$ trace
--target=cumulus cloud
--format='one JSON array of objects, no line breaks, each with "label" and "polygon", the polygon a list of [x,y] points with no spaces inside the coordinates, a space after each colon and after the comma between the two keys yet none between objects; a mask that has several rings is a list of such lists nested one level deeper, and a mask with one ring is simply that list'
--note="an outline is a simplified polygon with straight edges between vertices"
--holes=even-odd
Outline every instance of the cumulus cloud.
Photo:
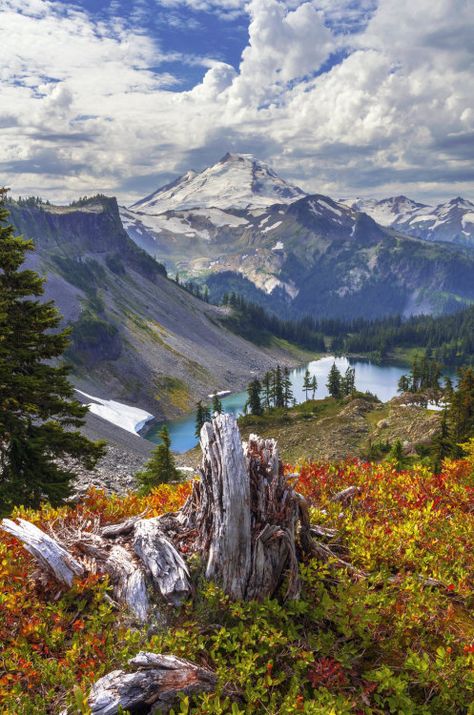
[{"label": "cumulus cloud", "polygon": [[290,82],[317,71],[323,62],[335,48],[334,36],[324,23],[324,15],[310,2],[304,2],[293,10],[288,10],[283,3],[273,0],[251,0],[247,8],[250,14],[249,43],[243,52],[239,75],[234,83],[230,99],[236,99],[245,105],[253,102],[270,101],[275,93],[279,94],[287,89]]},{"label": "cumulus cloud", "polygon": [[[369,192],[380,196],[399,190],[419,198],[469,192],[474,131],[472,90],[473,48],[469,30],[471,11],[467,0],[358,0],[249,0],[161,0],[157,5],[171,9],[180,7],[208,12],[248,14],[249,38],[237,68],[218,58],[164,53],[156,40],[117,17],[99,21],[69,4],[44,0],[3,0],[0,75],[2,101],[0,107],[0,170],[17,193],[44,193],[53,198],[104,190],[130,200],[156,188],[156,183],[190,167],[201,168],[227,150],[255,152],[289,178],[311,190],[338,195]],[[170,61],[201,64],[206,73],[193,89],[184,92],[169,71]]]}]

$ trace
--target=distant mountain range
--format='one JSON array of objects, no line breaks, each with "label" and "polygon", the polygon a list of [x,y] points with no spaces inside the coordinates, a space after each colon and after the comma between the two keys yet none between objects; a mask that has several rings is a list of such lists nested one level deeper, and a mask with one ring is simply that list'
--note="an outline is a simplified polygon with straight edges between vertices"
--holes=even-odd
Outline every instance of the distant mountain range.
[{"label": "distant mountain range", "polygon": [[369,215],[382,226],[389,226],[409,235],[429,241],[447,242],[469,247],[474,249],[474,204],[468,200],[458,197],[436,206],[432,206],[416,202],[404,196],[398,196],[377,201],[360,199],[350,202],[350,206]]},{"label": "distant mountain range", "polygon": [[191,171],[129,207],[120,210],[123,223],[130,237],[143,249],[183,276],[205,280],[216,299],[228,290],[236,290],[261,303],[294,316],[307,314],[344,317],[375,317],[392,313],[411,314],[452,310],[474,300],[474,246],[474,205],[459,198],[435,208],[400,197],[378,201],[336,201],[325,195],[309,195],[280,178],[270,167],[249,155],[227,154],[217,163],[199,173]]}]

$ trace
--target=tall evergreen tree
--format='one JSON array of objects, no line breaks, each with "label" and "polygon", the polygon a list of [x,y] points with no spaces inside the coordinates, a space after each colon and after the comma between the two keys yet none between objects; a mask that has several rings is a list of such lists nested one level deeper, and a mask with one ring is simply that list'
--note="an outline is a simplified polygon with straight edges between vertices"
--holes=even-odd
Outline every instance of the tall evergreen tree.
[{"label": "tall evergreen tree", "polygon": [[263,405],[262,405],[265,410],[269,410],[273,403],[273,386],[274,376],[272,371],[267,371],[264,376],[262,385],[263,395]]},{"label": "tall evergreen tree", "polygon": [[314,400],[316,395],[317,387],[318,389],[318,384],[317,380],[316,375],[313,375],[311,379],[311,385],[312,399]]},{"label": "tall evergreen tree", "polygon": [[434,474],[440,474],[443,460],[452,454],[453,448],[453,444],[448,421],[447,411],[445,408],[442,412],[440,428],[439,432],[433,440],[433,447],[432,466]]},{"label": "tall evergreen tree", "polygon": [[162,441],[154,450],[150,459],[145,466],[143,470],[137,473],[136,477],[140,485],[140,490],[142,494],[147,494],[156,486],[161,483],[167,483],[177,480],[181,474],[175,465],[174,457],[171,451],[171,441],[168,428],[164,425],[158,435]]},{"label": "tall evergreen tree", "polygon": [[407,392],[411,390],[411,383],[410,378],[406,375],[402,375],[399,379],[397,388],[399,393],[403,393]]},{"label": "tall evergreen tree", "polygon": [[27,253],[34,248],[32,242],[15,235],[14,228],[7,223],[8,215],[4,202],[6,191],[1,188],[0,193],[0,513],[9,513],[14,505],[22,504],[37,507],[44,497],[56,505],[70,494],[74,470],[65,466],[64,459],[68,458],[90,470],[104,452],[104,444],[88,440],[78,429],[83,425],[87,408],[74,399],[74,389],[68,379],[69,367],[57,363],[68,344],[69,330],[59,330],[61,316],[53,303],[42,301],[44,281],[36,272],[21,268]]},{"label": "tall evergreen tree", "polygon": [[312,387],[311,376],[308,368],[307,368],[304,375],[303,384],[303,390],[305,393],[305,399],[308,400],[308,394],[312,389]]},{"label": "tall evergreen tree", "polygon": [[283,371],[282,378],[283,399],[284,407],[286,408],[290,407],[293,403],[294,397],[290,375],[290,371],[288,367],[285,367]]},{"label": "tall evergreen tree", "polygon": [[200,399],[196,404],[195,430],[195,435],[197,439],[199,439],[202,426],[207,422],[211,420],[211,415],[209,407],[203,404]]},{"label": "tall evergreen tree", "polygon": [[342,377],[340,372],[335,362],[334,362],[331,368],[328,376],[328,380],[326,385],[330,396],[338,400],[342,395]]},{"label": "tall evergreen tree", "polygon": [[248,399],[247,404],[251,414],[254,415],[261,415],[263,412],[261,401],[262,386],[259,380],[256,378],[250,382],[247,389],[248,395]]},{"label": "tall evergreen tree", "polygon": [[217,412],[218,414],[222,413],[223,408],[222,407],[222,403],[217,392],[213,394],[212,401],[212,414],[216,413]]},{"label": "tall evergreen tree", "polygon": [[274,374],[273,388],[274,402],[275,407],[279,408],[283,408],[285,405],[284,393],[283,378],[282,371],[280,365],[277,365]]},{"label": "tall evergreen tree", "polygon": [[355,390],[355,369],[349,366],[348,366],[343,377],[341,381],[341,387],[342,393],[346,396],[352,395]]},{"label": "tall evergreen tree", "polygon": [[443,389],[445,401],[449,403],[451,402],[454,391],[454,388],[452,379],[448,376],[444,379],[444,384]]},{"label": "tall evergreen tree", "polygon": [[[449,411],[449,415],[453,426],[453,439],[456,445],[474,435],[474,369],[470,367],[462,369],[458,372],[459,378],[457,387],[453,394]],[[460,456],[461,452],[459,447],[456,448],[456,456]]]}]

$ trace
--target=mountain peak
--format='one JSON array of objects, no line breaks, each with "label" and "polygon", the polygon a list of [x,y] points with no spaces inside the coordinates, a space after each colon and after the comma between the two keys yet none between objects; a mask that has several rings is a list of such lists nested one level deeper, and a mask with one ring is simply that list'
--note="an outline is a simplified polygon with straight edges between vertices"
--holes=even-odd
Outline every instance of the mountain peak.
[{"label": "mountain peak", "polygon": [[266,164],[260,161],[250,154],[235,154],[229,152],[216,163],[199,172],[188,172],[171,183],[162,187],[149,196],[134,204],[130,209],[157,214],[172,210],[184,210],[196,208],[242,209],[263,208],[280,203],[290,203],[306,195],[304,191],[281,178]]},{"label": "mountain peak", "polygon": [[463,197],[458,196],[448,201],[445,205],[452,206],[457,206],[463,208],[471,209],[474,205],[473,203],[468,200],[463,198]]}]

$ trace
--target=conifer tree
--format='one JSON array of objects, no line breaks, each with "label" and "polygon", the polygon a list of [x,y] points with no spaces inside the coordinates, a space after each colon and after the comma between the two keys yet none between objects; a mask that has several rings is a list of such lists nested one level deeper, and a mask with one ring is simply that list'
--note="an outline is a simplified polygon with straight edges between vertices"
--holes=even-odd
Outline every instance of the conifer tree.
[{"label": "conifer tree", "polygon": [[261,401],[262,386],[259,380],[256,378],[250,382],[247,389],[248,395],[248,399],[247,404],[251,414],[254,415],[261,415],[263,412]]},{"label": "conifer tree", "polygon": [[406,375],[402,375],[399,380],[398,383],[398,387],[397,385],[398,392],[403,393],[410,391],[411,387],[411,383],[409,377]]},{"label": "conifer tree", "polygon": [[147,463],[142,471],[138,472],[136,476],[137,480],[140,485],[140,493],[147,494],[156,486],[162,483],[167,483],[177,480],[180,474],[175,465],[174,457],[171,451],[171,441],[168,428],[165,424],[160,431],[159,436],[162,441],[154,450],[150,459]]},{"label": "conifer tree", "polygon": [[305,393],[305,399],[308,400],[308,394],[312,389],[312,383],[311,376],[309,370],[310,369],[306,369],[304,376],[303,383],[303,390]]},{"label": "conifer tree", "polygon": [[274,403],[275,407],[280,408],[285,407],[284,392],[283,380],[282,371],[280,365],[277,366],[274,372],[273,391],[274,399]]},{"label": "conifer tree", "polygon": [[418,361],[418,357],[415,355],[413,359],[411,375],[411,391],[414,393],[418,392],[420,388],[421,379],[420,372],[420,367]]},{"label": "conifer tree", "polygon": [[203,405],[201,400],[196,403],[195,433],[196,438],[199,439],[202,426],[207,422],[211,420],[211,415],[210,410],[208,406]]},{"label": "conifer tree", "polygon": [[454,391],[453,383],[452,379],[448,376],[444,379],[443,393],[444,392],[445,401],[450,402],[451,402]]},{"label": "conifer tree", "polygon": [[453,448],[453,444],[448,421],[447,411],[445,408],[442,412],[440,430],[433,440],[433,449],[432,466],[434,474],[440,474],[443,460],[452,454]]},{"label": "conifer tree", "polygon": [[392,446],[388,456],[388,460],[392,463],[396,471],[402,471],[404,464],[404,459],[403,448],[400,440],[398,438]]},{"label": "conifer tree", "polygon": [[263,408],[266,410],[270,409],[273,403],[273,375],[272,371],[267,371],[264,376],[262,385],[263,395]]},{"label": "conifer tree", "polygon": [[342,377],[340,372],[335,362],[334,362],[331,368],[328,376],[328,380],[326,385],[330,396],[338,400],[342,395]]},{"label": "conifer tree", "polygon": [[87,408],[74,399],[74,389],[68,379],[69,367],[57,363],[68,344],[69,330],[60,330],[61,315],[53,303],[42,301],[44,280],[34,271],[21,268],[27,253],[33,249],[33,243],[15,234],[13,227],[7,223],[8,215],[4,202],[6,192],[3,188],[0,192],[0,513],[9,513],[14,505],[22,504],[36,508],[44,497],[55,505],[70,495],[74,470],[64,464],[64,459],[70,458],[78,465],[91,469],[104,452],[104,443],[91,442],[77,430],[83,425]]},{"label": "conifer tree", "polygon": [[346,396],[353,394],[355,390],[355,369],[349,366],[348,366],[345,372],[344,376],[341,381],[341,387],[342,393]]},{"label": "conifer tree", "polygon": [[[457,387],[452,396],[449,413],[453,427],[453,439],[456,445],[474,435],[474,369],[469,367],[458,370],[459,379]],[[461,452],[459,447],[456,448],[456,456],[460,456]]]},{"label": "conifer tree", "polygon": [[313,375],[311,379],[311,385],[312,399],[314,400],[316,395],[317,387],[318,389],[318,384],[317,379],[315,375]]},{"label": "conifer tree", "polygon": [[284,367],[282,378],[283,402],[284,408],[288,408],[293,403],[294,397],[290,375],[290,371],[288,367]]},{"label": "conifer tree", "polygon": [[213,394],[212,401],[212,414],[216,413],[222,413],[222,403],[217,392]]}]

